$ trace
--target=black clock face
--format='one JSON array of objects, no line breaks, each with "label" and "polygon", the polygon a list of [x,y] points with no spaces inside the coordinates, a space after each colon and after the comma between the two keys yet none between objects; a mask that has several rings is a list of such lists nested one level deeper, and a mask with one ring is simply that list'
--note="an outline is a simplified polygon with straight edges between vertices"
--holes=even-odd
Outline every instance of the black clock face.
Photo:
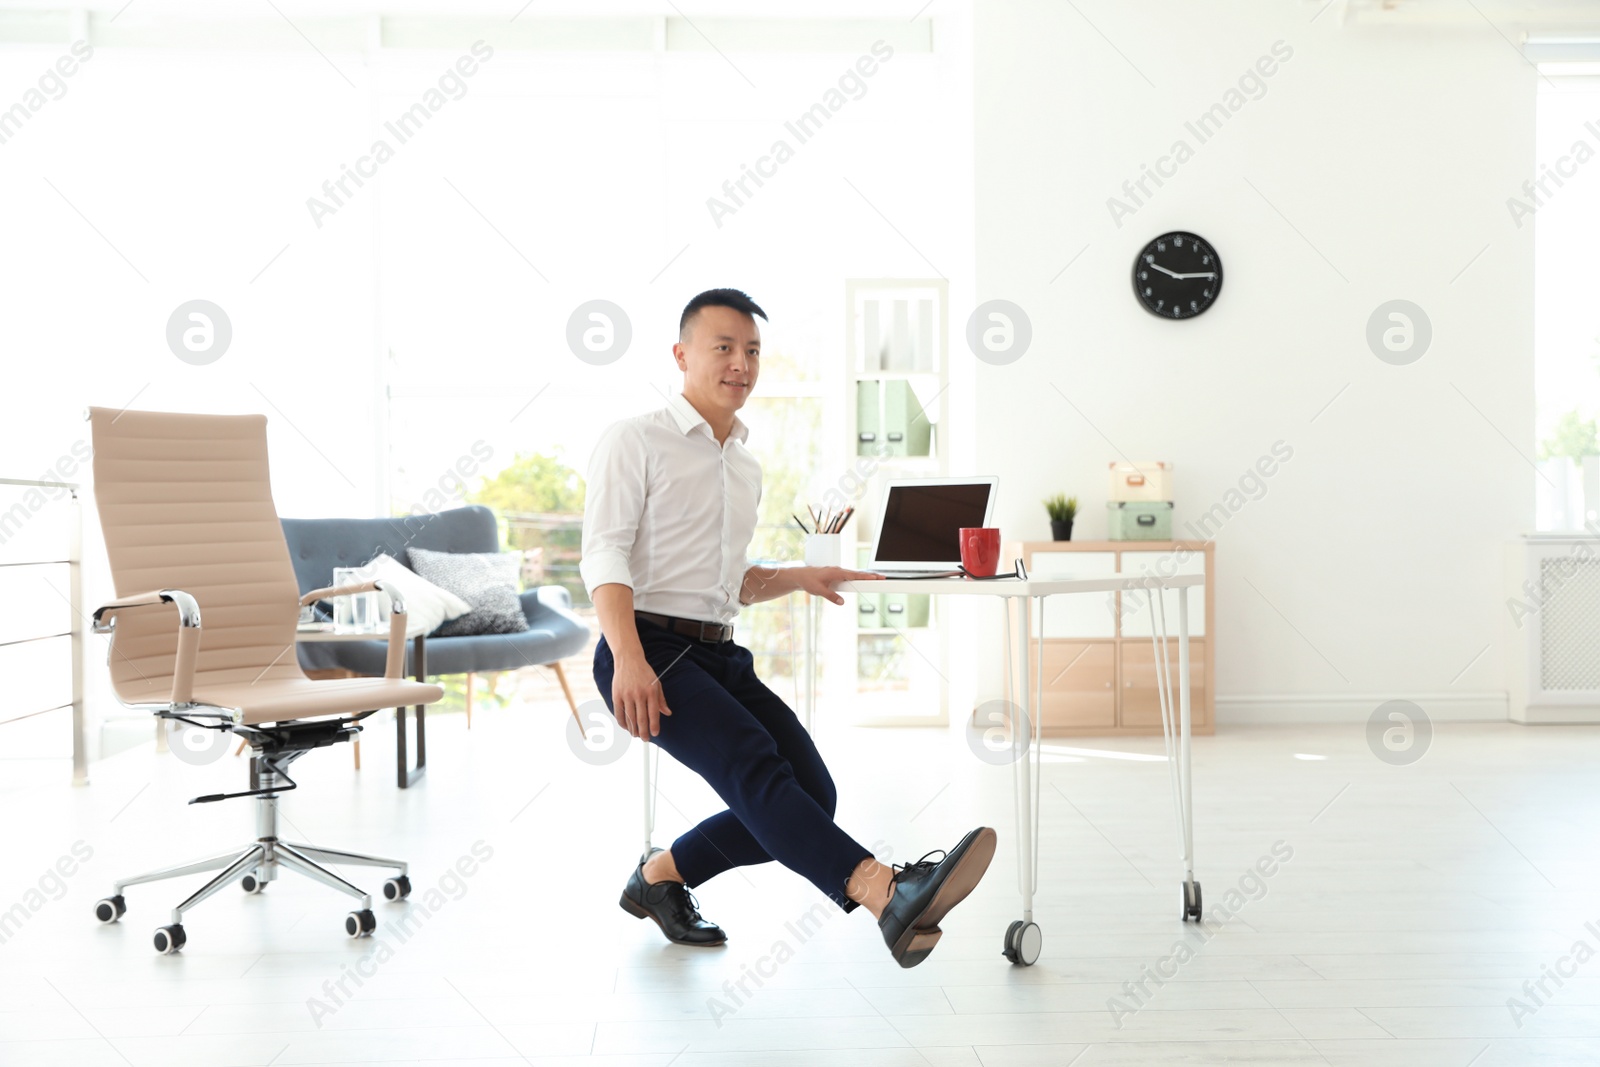
[{"label": "black clock face", "polygon": [[1223,278],[1221,262],[1213,248],[1203,239],[1192,233],[1178,231],[1164,234],[1151,241],[1140,253],[1133,267],[1133,285],[1137,297],[1146,310],[1162,318],[1173,319],[1192,318],[1206,311],[1214,302],[1221,289]]}]

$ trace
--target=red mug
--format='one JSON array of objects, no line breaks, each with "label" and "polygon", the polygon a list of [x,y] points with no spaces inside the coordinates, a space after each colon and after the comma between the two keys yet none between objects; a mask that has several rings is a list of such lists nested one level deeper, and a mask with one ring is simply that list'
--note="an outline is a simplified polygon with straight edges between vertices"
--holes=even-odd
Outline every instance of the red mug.
[{"label": "red mug", "polygon": [[996,572],[1001,548],[1000,532],[999,528],[959,528],[961,562],[964,569],[973,575],[983,577],[993,576]]}]

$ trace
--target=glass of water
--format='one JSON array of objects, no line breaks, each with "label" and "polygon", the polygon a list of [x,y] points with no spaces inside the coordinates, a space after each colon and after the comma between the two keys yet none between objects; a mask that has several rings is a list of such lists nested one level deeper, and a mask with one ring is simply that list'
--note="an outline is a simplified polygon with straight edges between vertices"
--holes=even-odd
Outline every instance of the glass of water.
[{"label": "glass of water", "polygon": [[[355,632],[375,629],[377,612],[376,593],[368,592],[332,598],[335,630],[341,632]],[[340,567],[333,569],[333,588],[359,584],[368,579],[362,568]]]},{"label": "glass of water", "polygon": [[377,593],[368,591],[344,598],[351,608],[352,622],[352,629],[359,632],[376,630],[378,625],[378,614]]}]

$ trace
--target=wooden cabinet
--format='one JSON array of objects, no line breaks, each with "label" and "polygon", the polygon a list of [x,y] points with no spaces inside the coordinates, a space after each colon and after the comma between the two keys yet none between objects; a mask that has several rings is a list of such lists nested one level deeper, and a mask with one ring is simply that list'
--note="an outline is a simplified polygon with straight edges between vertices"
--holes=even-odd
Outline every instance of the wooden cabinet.
[{"label": "wooden cabinet", "polygon": [[[1042,733],[1049,736],[1138,735],[1162,733],[1152,634],[1156,612],[1165,610],[1169,673],[1175,705],[1179,681],[1177,635],[1178,590],[1167,590],[1161,602],[1143,593],[1048,597],[1043,610],[1042,632],[1034,635],[1035,670],[1043,669],[1039,714]],[[1214,544],[1202,541],[1144,542],[1024,542],[1011,544],[1002,558],[1022,557],[1031,577],[1087,576],[1117,572],[1133,575],[1195,573],[1207,576],[1206,585],[1188,591],[1192,730],[1196,733],[1214,732]]]},{"label": "wooden cabinet", "polygon": [[1042,661],[1043,690],[1039,711],[1043,732],[1076,727],[1114,727],[1117,723],[1117,666],[1115,645],[1110,641],[1086,642],[1047,640],[1043,642]]},{"label": "wooden cabinet", "polygon": [[[1157,733],[1161,730],[1160,707],[1156,673],[1157,656],[1147,636],[1142,639],[1128,639],[1120,644],[1119,725],[1130,727],[1150,727]],[[1210,726],[1205,648],[1207,641],[1191,637],[1191,727]],[[1176,706],[1179,679],[1177,640],[1169,637],[1167,653],[1168,679]]]}]

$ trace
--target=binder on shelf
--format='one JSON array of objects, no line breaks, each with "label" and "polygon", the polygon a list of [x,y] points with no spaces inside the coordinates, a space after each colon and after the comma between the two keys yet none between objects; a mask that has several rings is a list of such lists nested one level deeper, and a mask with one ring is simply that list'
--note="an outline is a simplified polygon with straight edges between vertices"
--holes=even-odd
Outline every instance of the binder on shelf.
[{"label": "binder on shelf", "polygon": [[885,594],[883,598],[884,625],[900,629],[929,627],[931,597],[926,594]]},{"label": "binder on shelf", "polygon": [[857,455],[877,455],[880,447],[879,435],[881,427],[880,384],[877,380],[861,380],[856,383],[857,393]]},{"label": "binder on shelf", "polygon": [[930,596],[926,594],[870,594],[858,593],[857,626],[865,630],[891,629],[899,630],[925,628],[930,625]]},{"label": "binder on shelf", "polygon": [[910,382],[905,380],[888,380],[883,383],[883,410],[882,427],[888,456],[930,456],[932,424],[928,418]]}]

